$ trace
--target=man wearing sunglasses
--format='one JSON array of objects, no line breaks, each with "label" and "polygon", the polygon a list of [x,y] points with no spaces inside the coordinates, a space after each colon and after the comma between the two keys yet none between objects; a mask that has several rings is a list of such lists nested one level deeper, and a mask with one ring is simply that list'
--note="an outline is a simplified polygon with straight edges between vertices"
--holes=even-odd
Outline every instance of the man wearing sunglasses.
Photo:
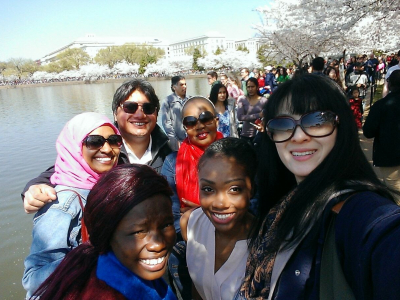
[{"label": "man wearing sunglasses", "polygon": [[182,122],[182,117],[181,110],[184,104],[190,96],[187,96],[186,93],[187,86],[186,85],[185,77],[181,76],[175,76],[171,78],[171,89],[173,93],[170,95],[163,101],[160,114],[161,114],[161,124],[169,139],[171,148],[175,151],[179,150],[179,146],[186,137],[186,132],[183,127]]},{"label": "man wearing sunglasses", "polygon": [[[122,137],[122,144],[118,164],[133,163],[149,165],[160,173],[165,157],[172,152],[168,138],[161,128],[157,124],[157,116],[160,105],[159,100],[153,88],[149,82],[138,79],[133,79],[122,84],[115,93],[112,104],[112,108],[116,127],[118,128]],[[26,186],[21,195],[24,201],[24,208],[27,213],[34,213],[50,200],[56,200],[56,195],[49,179],[54,172],[54,167],[51,167],[30,182]]]}]

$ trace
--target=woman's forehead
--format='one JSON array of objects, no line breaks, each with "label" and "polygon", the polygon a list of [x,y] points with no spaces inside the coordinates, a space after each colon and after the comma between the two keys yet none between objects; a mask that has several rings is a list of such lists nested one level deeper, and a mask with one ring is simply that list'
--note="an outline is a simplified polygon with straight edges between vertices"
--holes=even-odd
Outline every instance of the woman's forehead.
[{"label": "woman's forehead", "polygon": [[209,111],[213,113],[214,113],[214,110],[212,106],[207,100],[199,99],[197,100],[193,100],[185,105],[182,113],[183,117],[188,116],[197,115],[197,116],[201,113],[205,111]]}]

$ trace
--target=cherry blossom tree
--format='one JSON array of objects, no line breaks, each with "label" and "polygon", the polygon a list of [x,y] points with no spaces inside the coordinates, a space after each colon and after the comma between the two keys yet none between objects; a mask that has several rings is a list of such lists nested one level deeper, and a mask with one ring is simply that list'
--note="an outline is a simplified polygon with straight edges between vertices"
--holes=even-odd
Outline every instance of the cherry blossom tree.
[{"label": "cherry blossom tree", "polygon": [[106,65],[93,64],[89,64],[81,67],[79,71],[80,74],[85,77],[96,77],[108,75],[112,72],[108,66]]},{"label": "cherry blossom tree", "polygon": [[138,73],[139,68],[139,64],[135,63],[136,64],[131,64],[124,62],[120,63],[115,64],[113,69],[112,70],[113,73],[123,74],[124,75],[132,73]]},{"label": "cherry blossom tree", "polygon": [[304,60],[319,55],[338,54],[345,50],[358,53],[379,49],[386,50],[400,47],[400,36],[398,26],[400,19],[399,15],[400,7],[400,1],[394,0],[337,0],[333,1],[323,0],[271,0],[268,4],[258,9],[263,17],[263,23],[256,26],[261,36],[266,40],[265,54],[278,61],[287,60],[291,61],[297,65],[301,65]]},{"label": "cherry blossom tree", "polygon": [[208,55],[203,58],[198,58],[198,65],[206,69],[211,69],[216,70],[224,68],[228,68],[237,69],[245,67],[251,68],[258,67],[262,67],[262,65],[259,61],[254,53],[249,53],[241,51],[226,51],[218,55],[212,54]]},{"label": "cherry blossom tree", "polygon": [[148,76],[152,74],[173,75],[180,72],[184,72],[192,69],[193,57],[188,55],[176,57],[165,59],[161,59],[155,63],[147,65],[146,70],[144,73],[144,76]]}]

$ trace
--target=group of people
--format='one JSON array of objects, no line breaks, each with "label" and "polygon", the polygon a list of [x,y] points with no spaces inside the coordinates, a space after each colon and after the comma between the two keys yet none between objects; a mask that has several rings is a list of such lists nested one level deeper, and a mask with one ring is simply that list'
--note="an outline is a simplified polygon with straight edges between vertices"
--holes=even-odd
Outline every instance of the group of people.
[{"label": "group of people", "polygon": [[[239,137],[247,140],[251,142],[255,138],[257,131],[261,130],[262,107],[266,102],[268,98],[263,97],[260,91],[259,81],[254,77],[248,77],[244,83],[246,93],[239,86],[235,75],[231,74],[230,75],[222,74],[219,81],[217,72],[212,71],[207,74],[209,83],[211,87],[210,93],[207,97],[215,107],[215,115],[218,120],[217,125],[218,131],[222,133],[223,137]],[[183,121],[182,108],[190,96],[186,94],[187,86],[185,76],[175,76],[171,78],[171,87],[172,93],[163,101],[160,113],[162,126],[169,138],[173,150],[177,151],[188,134]]]},{"label": "group of people", "polygon": [[[25,212],[35,213],[32,245],[25,263],[23,282],[28,298],[53,299],[175,299],[178,293],[185,299],[326,299],[335,292],[347,297],[342,299],[397,299],[400,292],[399,258],[400,210],[394,199],[399,193],[389,188],[377,178],[360,147],[356,125],[345,95],[338,85],[326,76],[306,74],[281,82],[268,99],[261,95],[259,79],[249,76],[245,81],[245,91],[227,75],[222,75],[220,81],[210,75],[211,90],[209,97],[186,95],[186,78],[177,75],[171,79],[172,94],[161,103],[149,82],[139,79],[130,79],[118,88],[112,101],[113,121],[96,113],[83,113],[73,118],[65,125],[56,142],[57,154],[56,164],[27,184],[22,194]],[[233,129],[236,119],[245,122],[239,139]],[[256,150],[253,145],[256,130],[260,140]],[[255,197],[257,204],[255,209],[249,207]],[[156,123],[159,112],[163,129]],[[163,278],[169,275],[168,285]]]}]

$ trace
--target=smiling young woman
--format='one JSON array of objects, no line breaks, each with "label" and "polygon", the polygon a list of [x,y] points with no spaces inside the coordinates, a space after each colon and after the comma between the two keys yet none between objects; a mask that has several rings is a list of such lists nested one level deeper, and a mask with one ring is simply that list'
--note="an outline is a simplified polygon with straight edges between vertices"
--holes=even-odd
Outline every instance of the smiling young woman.
[{"label": "smiling young woman", "polygon": [[55,165],[55,172],[50,179],[57,192],[57,199],[53,202],[49,203],[42,207],[34,217],[33,238],[29,256],[25,260],[25,268],[23,278],[23,285],[29,297],[56,268],[66,254],[82,242],[83,233],[81,233],[81,220],[86,199],[90,190],[100,177],[101,174],[111,170],[117,163],[122,140],[118,130],[108,118],[97,113],[89,112],[75,116],[65,125],[57,140],[56,147],[58,153]]},{"label": "smiling young woman", "polygon": [[[259,214],[256,227],[251,238],[245,278],[238,299],[324,299],[325,291],[334,289],[337,294],[343,294],[350,299],[397,299],[400,292],[400,249],[397,245],[400,234],[400,209],[395,203],[389,190],[375,175],[360,146],[356,125],[345,95],[337,84],[328,78],[312,74],[297,76],[281,85],[269,99],[264,109],[265,134],[262,145],[258,177],[260,185]],[[325,276],[331,267],[342,273],[342,285]],[[324,260],[328,252],[338,259],[336,264],[333,259]]]},{"label": "smiling young woman", "polygon": [[189,99],[182,108],[183,125],[187,133],[187,137],[182,144],[179,150],[167,156],[161,172],[167,179],[174,193],[172,197],[173,207],[173,211],[175,222],[175,228],[178,234],[178,239],[180,239],[180,228],[179,221],[182,213],[190,208],[199,206],[199,188],[197,170],[197,164],[199,159],[209,145],[215,141],[223,137],[222,133],[217,131],[217,124],[218,120],[216,116],[215,108],[211,101],[206,98],[200,96],[196,96]]},{"label": "smiling young woman", "polygon": [[242,131],[240,137],[250,142],[252,142],[257,132],[257,126],[253,126],[256,120],[262,118],[262,110],[264,106],[268,99],[264,97],[260,94],[257,78],[250,78],[246,81],[247,93],[245,96],[239,96],[238,101],[237,118],[239,121],[243,121],[243,126]]},{"label": "smiling young woman", "polygon": [[186,212],[181,219],[182,234],[187,243],[186,255],[188,270],[198,293],[205,300],[229,300],[234,298],[244,278],[246,262],[248,254],[247,241],[254,217],[249,211],[250,200],[253,195],[255,188],[254,181],[258,163],[255,151],[246,141],[229,137],[215,142],[206,149],[198,164],[201,209]]},{"label": "smiling young woman", "polygon": [[166,180],[149,167],[144,165],[126,164],[118,166],[100,178],[89,194],[84,215],[84,220],[88,230],[90,242],[82,244],[70,252],[55,271],[41,286],[34,294],[44,300],[51,299],[134,299],[177,300],[172,291],[161,277],[165,272],[168,258],[176,239],[173,220],[170,196],[171,191]]}]

